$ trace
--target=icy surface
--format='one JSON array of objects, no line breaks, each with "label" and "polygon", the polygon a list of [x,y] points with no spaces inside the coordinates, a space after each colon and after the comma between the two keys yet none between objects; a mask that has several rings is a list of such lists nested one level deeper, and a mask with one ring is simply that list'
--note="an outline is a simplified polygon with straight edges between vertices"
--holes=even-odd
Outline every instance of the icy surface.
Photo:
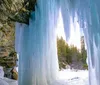
[{"label": "icy surface", "polygon": [[3,68],[4,67],[0,66],[0,78],[4,78],[4,73]]}]

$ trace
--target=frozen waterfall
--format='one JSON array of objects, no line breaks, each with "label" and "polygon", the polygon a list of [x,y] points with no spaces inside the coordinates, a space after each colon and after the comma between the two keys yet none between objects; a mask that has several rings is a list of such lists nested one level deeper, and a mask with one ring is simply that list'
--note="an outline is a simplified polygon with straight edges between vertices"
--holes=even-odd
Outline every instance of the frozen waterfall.
[{"label": "frozen waterfall", "polygon": [[69,38],[70,34],[70,17],[73,17],[73,23],[75,18],[77,15],[78,20],[77,22],[79,23],[81,28],[83,29],[86,41],[87,48],[88,54],[88,58],[89,72],[90,76],[89,77],[89,81],[90,85],[100,85],[100,40],[100,4],[99,6],[100,0],[37,0],[37,3],[35,8],[35,12],[32,12],[31,15],[29,23],[29,25],[22,24],[18,23],[16,23],[16,50],[19,55],[19,85],[51,85],[51,84],[56,78],[56,77],[58,70],[57,48],[56,45],[56,34],[55,32],[56,28],[56,24],[58,16],[59,9],[60,9],[62,14],[64,25],[66,36],[67,40]]},{"label": "frozen waterfall", "polygon": [[[16,50],[19,55],[19,76],[18,85],[52,85],[52,82],[56,80],[57,75],[58,71],[58,63],[57,52],[56,35],[56,25],[58,13],[58,2],[57,4],[56,0],[38,0],[37,3],[36,7],[36,11],[31,13],[30,22],[29,20],[29,25],[22,24],[18,23],[16,23],[16,42],[15,40],[16,46]],[[46,3],[43,3],[44,2]]]},{"label": "frozen waterfall", "polygon": [[[62,4],[61,2],[62,5],[60,6],[65,6],[67,7],[67,11],[64,10],[64,14],[65,13],[68,15],[68,13],[72,18],[73,16],[73,22],[76,16],[77,18],[78,16],[78,21],[76,22],[78,22],[80,26],[83,30],[85,36],[87,48],[88,56],[89,73],[89,85],[100,85],[100,56],[99,58],[100,54],[100,3],[99,5],[100,1],[100,0],[61,0]],[[69,16],[68,16],[67,17],[68,21],[65,23],[69,24],[67,22],[69,22],[70,19],[69,18]],[[70,27],[67,29],[70,30]],[[64,2],[65,1],[67,2]],[[66,33],[67,35],[67,32]]]}]

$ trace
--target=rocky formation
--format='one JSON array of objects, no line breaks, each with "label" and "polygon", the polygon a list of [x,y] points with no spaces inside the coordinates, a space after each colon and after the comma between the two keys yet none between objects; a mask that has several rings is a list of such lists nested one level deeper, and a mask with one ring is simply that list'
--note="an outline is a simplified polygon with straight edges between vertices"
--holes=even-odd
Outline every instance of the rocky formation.
[{"label": "rocky formation", "polygon": [[18,73],[15,68],[6,68],[4,71],[5,75],[4,73],[4,77],[6,77],[14,80],[18,80]]},{"label": "rocky formation", "polygon": [[4,23],[1,24],[0,31],[0,66],[3,66],[5,75],[7,76],[5,77],[12,78],[9,76],[13,75],[11,73],[12,68],[16,66],[16,62],[17,58],[16,53],[14,49],[14,40],[15,36],[14,38],[15,34],[15,31],[14,33],[15,27],[14,26],[14,22],[9,22],[11,21]]},{"label": "rocky formation", "polygon": [[0,21],[5,22],[6,21],[10,21],[8,20],[12,21],[16,22],[16,21],[21,23],[25,23],[28,24],[29,20],[30,12],[35,10],[35,8],[36,0],[0,0]]},{"label": "rocky formation", "polygon": [[15,39],[14,34],[15,36],[14,27],[14,23],[10,22],[9,22],[2,24],[2,26],[0,28],[0,65],[3,66],[7,67],[11,67],[16,65],[15,63],[17,56],[16,58],[16,54],[14,50],[14,37]]},{"label": "rocky formation", "polygon": [[4,72],[5,77],[17,80],[18,78],[18,74],[16,70],[12,68],[15,66],[16,66],[16,59],[17,61],[16,53],[15,52],[11,52],[10,55],[8,51],[6,48],[7,47],[3,48],[2,49],[0,52],[1,56],[0,54],[0,65],[3,66]]},{"label": "rocky formation", "polygon": [[12,79],[17,80],[18,80],[18,73],[15,68],[11,70],[12,75]]}]

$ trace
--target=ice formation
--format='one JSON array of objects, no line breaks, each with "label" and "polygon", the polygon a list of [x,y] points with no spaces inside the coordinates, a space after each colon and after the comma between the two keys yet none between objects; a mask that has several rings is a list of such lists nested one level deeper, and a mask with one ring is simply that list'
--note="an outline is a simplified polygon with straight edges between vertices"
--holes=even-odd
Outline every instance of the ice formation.
[{"label": "ice formation", "polygon": [[57,52],[56,35],[56,29],[55,25],[57,20],[58,12],[58,2],[57,4],[56,0],[49,0],[51,1],[45,0],[38,0],[37,3],[36,7],[36,11],[31,13],[31,15],[29,25],[22,24],[18,23],[16,23],[16,42],[15,40],[16,46],[16,50],[19,55],[19,77],[18,84],[21,85],[51,85],[51,83],[55,80],[56,80],[57,75],[58,71],[58,65]]},{"label": "ice formation", "polygon": [[[100,57],[100,51],[99,53],[100,49],[100,9],[99,11],[100,5],[99,6],[100,0],[61,0],[62,4],[61,2],[62,6],[68,6],[67,9],[69,10],[65,11],[64,9],[64,13],[68,14],[67,13],[72,17],[73,17],[73,22],[76,16],[77,18],[78,16],[78,21],[76,22],[78,22],[80,26],[83,30],[85,36],[87,48],[88,56],[89,73],[89,85],[100,85],[100,59],[99,55]],[[69,16],[67,16],[69,20],[67,21],[71,20],[69,18]],[[70,27],[67,29],[70,30]],[[68,30],[66,33],[66,35],[68,31],[69,32]],[[67,2],[64,2],[65,1]]]},{"label": "ice formation", "polygon": [[58,17],[58,10],[60,9],[62,14],[64,25],[66,35],[66,39],[68,39],[70,35],[70,18],[71,16],[74,22],[75,17],[79,18],[78,19],[77,23],[78,22],[81,28],[83,28],[83,31],[85,36],[88,54],[88,58],[89,72],[90,76],[89,77],[89,81],[90,85],[94,85],[93,81],[94,83],[95,81],[95,85],[100,85],[100,43],[100,10],[99,12],[100,4],[99,6],[100,0],[37,0],[37,3],[35,9],[36,9],[35,12],[32,12],[31,15],[29,23],[29,25],[21,24],[17,23],[16,26],[16,50],[19,55],[19,85],[50,85],[52,81],[56,79],[56,76],[58,69],[57,49],[56,44],[56,34],[55,32],[57,19]]},{"label": "ice formation", "polygon": [[4,73],[3,68],[4,67],[0,66],[0,77],[1,79],[4,78]]}]

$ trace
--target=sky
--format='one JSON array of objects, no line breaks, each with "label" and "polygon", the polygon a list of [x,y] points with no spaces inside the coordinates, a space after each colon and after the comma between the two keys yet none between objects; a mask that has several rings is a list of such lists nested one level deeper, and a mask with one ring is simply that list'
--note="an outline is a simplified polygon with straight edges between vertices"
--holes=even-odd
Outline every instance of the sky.
[{"label": "sky", "polygon": [[[66,42],[70,45],[73,44],[75,46],[79,49],[81,49],[81,45],[80,40],[81,35],[83,35],[82,29],[80,32],[80,27],[77,21],[78,21],[76,16],[75,18],[75,22],[73,23],[71,16],[70,18],[71,20],[70,21],[71,25],[70,23],[70,29],[71,27],[70,32],[70,37],[68,41]],[[57,24],[57,36],[60,37],[62,36],[64,39],[65,41],[66,39],[64,29],[62,17],[60,10],[59,12],[59,16]]]}]

